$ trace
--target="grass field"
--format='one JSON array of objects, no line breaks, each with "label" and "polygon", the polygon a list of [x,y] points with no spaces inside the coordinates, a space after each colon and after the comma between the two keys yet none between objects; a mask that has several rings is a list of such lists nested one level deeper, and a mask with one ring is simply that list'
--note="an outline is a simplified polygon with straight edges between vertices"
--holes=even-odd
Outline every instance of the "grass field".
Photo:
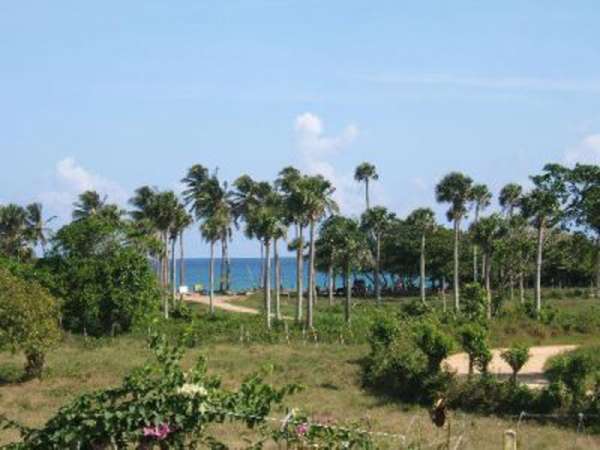
[{"label": "grass field", "polygon": [[[401,404],[363,389],[360,382],[360,362],[369,350],[367,344],[353,345],[307,343],[296,342],[291,344],[253,344],[219,343],[205,344],[187,351],[184,363],[189,366],[200,352],[208,358],[210,372],[221,375],[226,386],[235,386],[248,375],[259,370],[267,371],[266,380],[272,384],[301,383],[306,389],[286,399],[286,405],[303,409],[320,421],[362,422],[362,426],[378,431],[407,435],[410,441],[431,443],[444,441],[448,432],[433,426],[426,409]],[[142,337],[123,336],[117,338],[87,341],[79,337],[67,337],[62,344],[47,356],[47,372],[43,380],[35,380],[20,384],[12,383],[20,374],[23,361],[20,355],[0,352],[0,413],[30,426],[39,426],[61,406],[80,393],[117,384],[127,372],[143,363],[150,355]],[[525,421],[519,425],[520,449],[600,449],[600,436],[590,436],[571,428]],[[462,436],[459,449],[500,449],[503,430],[517,427],[516,419],[503,419],[451,412],[452,436]],[[536,343],[578,343],[597,340],[597,336],[575,333],[571,335],[554,335],[546,328],[531,333],[524,331],[512,332],[521,325],[500,321],[495,329],[496,344],[505,344],[511,340],[530,340]],[[240,447],[248,432],[236,427],[236,434],[229,428],[216,429],[236,448]],[[561,307],[586,308],[595,304],[593,300],[552,300]],[[397,439],[377,438],[380,448],[403,448]],[[19,437],[13,431],[0,431],[0,446]],[[260,297],[254,296],[242,301],[248,305],[260,306]],[[285,301],[286,314],[293,311],[293,298],[289,303]],[[327,309],[324,298],[319,303],[319,310]],[[285,412],[277,411],[274,415],[281,418]],[[199,313],[204,307],[193,307]]]}]

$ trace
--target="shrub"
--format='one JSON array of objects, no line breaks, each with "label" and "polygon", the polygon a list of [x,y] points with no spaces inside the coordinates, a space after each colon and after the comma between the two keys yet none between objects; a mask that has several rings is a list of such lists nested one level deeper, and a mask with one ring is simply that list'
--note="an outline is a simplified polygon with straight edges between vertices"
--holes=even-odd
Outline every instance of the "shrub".
[{"label": "shrub", "polygon": [[474,319],[477,318],[482,318],[486,316],[487,310],[487,303],[485,290],[477,283],[470,283],[465,286],[461,296],[462,304],[462,311],[466,316]]},{"label": "shrub", "polygon": [[529,359],[529,347],[525,345],[519,345],[517,344],[506,350],[501,353],[502,358],[511,368],[513,372],[511,379],[514,385],[515,383],[516,385],[518,372],[519,372]]},{"label": "shrub", "polygon": [[592,387],[592,376],[600,371],[600,347],[592,347],[582,348],[553,357],[546,364],[545,374],[551,383],[562,383],[566,388],[571,398],[573,407],[579,407],[585,399],[587,389]]},{"label": "shrub", "polygon": [[[473,369],[477,361],[481,361],[479,365],[485,361],[486,355],[490,354],[489,348],[487,343],[488,335],[488,331],[486,327],[477,323],[468,323],[470,324],[463,325],[459,331],[459,338],[463,349],[467,354],[469,358],[469,376],[473,374]],[[487,363],[483,367],[487,370]]]},{"label": "shrub", "polygon": [[8,347],[14,351],[19,350],[23,351],[26,357],[25,374],[27,378],[37,377],[41,375],[47,350],[53,346],[60,338],[58,322],[58,303],[47,291],[34,281],[27,282],[11,274],[5,268],[0,268],[0,347]]}]

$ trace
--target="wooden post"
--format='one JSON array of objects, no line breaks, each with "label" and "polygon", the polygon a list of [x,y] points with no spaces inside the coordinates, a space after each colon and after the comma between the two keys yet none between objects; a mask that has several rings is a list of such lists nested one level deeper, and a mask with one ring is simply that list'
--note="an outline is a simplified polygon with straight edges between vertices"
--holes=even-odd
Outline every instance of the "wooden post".
[{"label": "wooden post", "polygon": [[506,450],[517,450],[517,435],[515,431],[511,430],[506,430],[504,433],[504,442],[503,449]]}]

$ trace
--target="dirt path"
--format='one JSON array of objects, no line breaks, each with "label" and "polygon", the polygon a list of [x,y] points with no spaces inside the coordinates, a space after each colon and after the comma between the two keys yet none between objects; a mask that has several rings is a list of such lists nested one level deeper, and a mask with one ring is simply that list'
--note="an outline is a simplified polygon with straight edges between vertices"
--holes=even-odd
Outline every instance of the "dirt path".
[{"label": "dirt path", "polygon": [[[240,296],[215,296],[213,300],[214,306],[215,308],[220,309],[227,311],[240,313],[251,314],[259,314],[259,311],[253,308],[238,305],[229,303],[229,301],[236,300],[243,298]],[[187,294],[183,297],[185,301],[200,303],[209,306],[209,297],[207,296],[196,294]]]},{"label": "dirt path", "polygon": [[[546,362],[549,358],[563,352],[575,349],[578,346],[572,345],[557,345],[553,346],[539,346],[530,348],[530,358],[519,374],[519,380],[531,387],[541,387],[547,384],[547,380],[543,377],[543,369]],[[449,357],[444,362],[450,370],[455,371],[459,375],[468,375],[468,357],[466,353],[459,353]],[[493,359],[489,368],[490,372],[497,375],[508,377],[512,372],[510,368],[502,359],[499,354],[505,349],[492,349]]]}]

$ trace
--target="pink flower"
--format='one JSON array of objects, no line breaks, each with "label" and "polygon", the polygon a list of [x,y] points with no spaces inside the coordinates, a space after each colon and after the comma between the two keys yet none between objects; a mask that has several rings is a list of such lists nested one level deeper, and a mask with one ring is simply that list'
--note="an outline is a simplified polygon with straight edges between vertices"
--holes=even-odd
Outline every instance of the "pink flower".
[{"label": "pink flower", "polygon": [[172,431],[167,422],[154,427],[143,427],[143,433],[145,437],[152,437],[158,440],[162,440],[166,438]]},{"label": "pink flower", "polygon": [[305,435],[309,430],[309,425],[308,423],[304,423],[299,425],[298,425],[296,429],[296,434],[301,435]]}]

